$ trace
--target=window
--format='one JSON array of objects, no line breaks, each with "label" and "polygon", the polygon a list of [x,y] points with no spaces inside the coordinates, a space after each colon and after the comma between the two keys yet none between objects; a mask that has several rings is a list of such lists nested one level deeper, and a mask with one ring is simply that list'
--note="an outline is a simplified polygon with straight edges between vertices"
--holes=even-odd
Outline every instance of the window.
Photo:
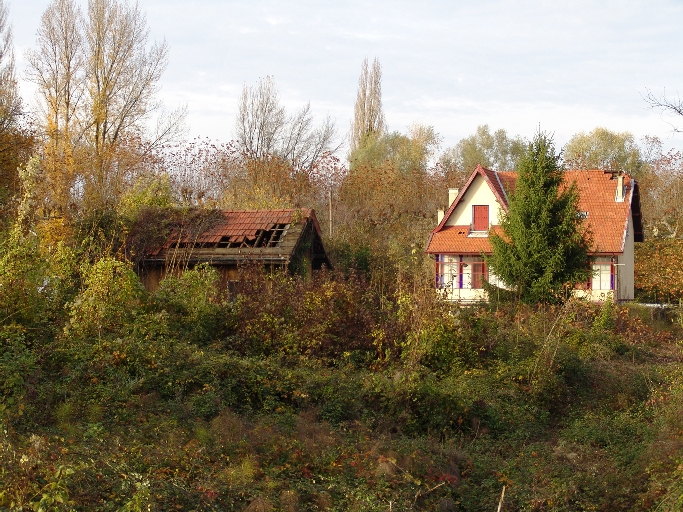
[{"label": "window", "polygon": [[436,278],[435,285],[437,289],[442,289],[446,288],[457,287],[457,268],[458,270],[457,256],[443,255],[436,255]]},{"label": "window", "polygon": [[487,279],[487,272],[486,265],[482,258],[477,258],[477,261],[472,261],[472,267],[471,288],[476,289],[482,289],[484,281]]},{"label": "window", "polygon": [[615,290],[615,268],[613,258],[605,257],[599,257],[594,260],[592,267],[593,275],[591,281],[591,288],[594,290]]},{"label": "window", "polygon": [[489,227],[489,205],[473,205],[473,231],[488,231]]}]

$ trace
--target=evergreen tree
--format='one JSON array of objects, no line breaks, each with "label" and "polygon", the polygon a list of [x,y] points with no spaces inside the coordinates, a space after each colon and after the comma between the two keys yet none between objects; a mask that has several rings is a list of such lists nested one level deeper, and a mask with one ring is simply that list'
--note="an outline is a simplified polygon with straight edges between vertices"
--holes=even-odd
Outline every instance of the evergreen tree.
[{"label": "evergreen tree", "polygon": [[590,234],[586,231],[578,214],[578,191],[575,183],[563,185],[563,170],[551,137],[544,133],[538,133],[529,144],[525,153],[519,161],[515,190],[509,197],[509,210],[502,220],[503,237],[492,234],[493,254],[486,259],[491,270],[511,289],[519,300],[526,303],[557,303],[563,301],[576,283],[585,282],[590,278],[589,251],[591,244]]}]

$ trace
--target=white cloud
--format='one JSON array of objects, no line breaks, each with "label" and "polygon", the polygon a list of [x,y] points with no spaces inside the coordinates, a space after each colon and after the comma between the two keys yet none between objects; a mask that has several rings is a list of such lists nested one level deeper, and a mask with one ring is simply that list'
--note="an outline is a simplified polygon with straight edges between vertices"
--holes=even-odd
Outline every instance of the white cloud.
[{"label": "white cloud", "polygon": [[288,22],[288,20],[283,18],[276,18],[270,17],[265,20],[272,26],[274,26],[286,23]]},{"label": "white cloud", "polygon": [[[286,106],[295,108],[310,100],[315,113],[321,117],[330,112],[343,132],[351,117],[362,58],[378,56],[383,66],[385,111],[390,128],[402,129],[417,120],[434,126],[450,146],[482,124],[530,136],[538,126],[553,131],[559,144],[577,131],[588,131],[599,125],[640,136],[649,133],[663,138],[665,143],[683,149],[681,135],[672,136],[670,125],[658,113],[648,109],[641,96],[648,87],[655,93],[683,89],[683,47],[680,33],[683,5],[676,0],[628,1],[621,0],[560,2],[537,0],[425,1],[418,3],[399,0],[390,3],[355,0],[346,2],[233,0],[140,0],[140,7],[146,11],[153,39],[166,38],[170,45],[170,64],[163,81],[162,97],[171,109],[179,103],[188,103],[192,133],[223,139],[230,137],[241,86],[267,75],[274,76]],[[32,47],[40,16],[49,0],[23,0],[10,5],[17,49]]]}]

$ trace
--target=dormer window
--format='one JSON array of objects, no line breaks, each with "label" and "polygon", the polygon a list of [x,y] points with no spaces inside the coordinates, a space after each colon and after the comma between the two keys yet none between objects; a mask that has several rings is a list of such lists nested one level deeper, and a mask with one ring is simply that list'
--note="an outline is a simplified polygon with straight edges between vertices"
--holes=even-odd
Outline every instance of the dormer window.
[{"label": "dormer window", "polygon": [[484,232],[488,231],[489,227],[489,205],[472,205],[473,210],[472,215],[473,220],[472,229],[474,231],[480,232]]}]

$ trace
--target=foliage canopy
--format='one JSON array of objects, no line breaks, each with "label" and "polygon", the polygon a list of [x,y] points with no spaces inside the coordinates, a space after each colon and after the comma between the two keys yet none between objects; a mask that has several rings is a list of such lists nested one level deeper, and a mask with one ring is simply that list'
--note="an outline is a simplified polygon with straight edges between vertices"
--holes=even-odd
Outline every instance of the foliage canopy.
[{"label": "foliage canopy", "polygon": [[517,298],[526,303],[561,303],[573,285],[587,281],[590,276],[589,259],[590,238],[586,232],[578,215],[578,193],[575,183],[564,185],[562,168],[551,137],[544,133],[538,133],[529,144],[525,153],[520,160],[515,188],[509,199],[509,209],[501,221],[503,236],[492,234],[493,254],[486,259],[492,270],[509,288],[515,290]]},{"label": "foliage canopy", "polygon": [[625,172],[637,178],[641,176],[646,163],[641,155],[641,151],[636,142],[633,135],[629,132],[614,132],[602,127],[598,127],[589,133],[582,132],[573,136],[564,148],[564,162],[567,167],[577,169],[600,169]]}]

